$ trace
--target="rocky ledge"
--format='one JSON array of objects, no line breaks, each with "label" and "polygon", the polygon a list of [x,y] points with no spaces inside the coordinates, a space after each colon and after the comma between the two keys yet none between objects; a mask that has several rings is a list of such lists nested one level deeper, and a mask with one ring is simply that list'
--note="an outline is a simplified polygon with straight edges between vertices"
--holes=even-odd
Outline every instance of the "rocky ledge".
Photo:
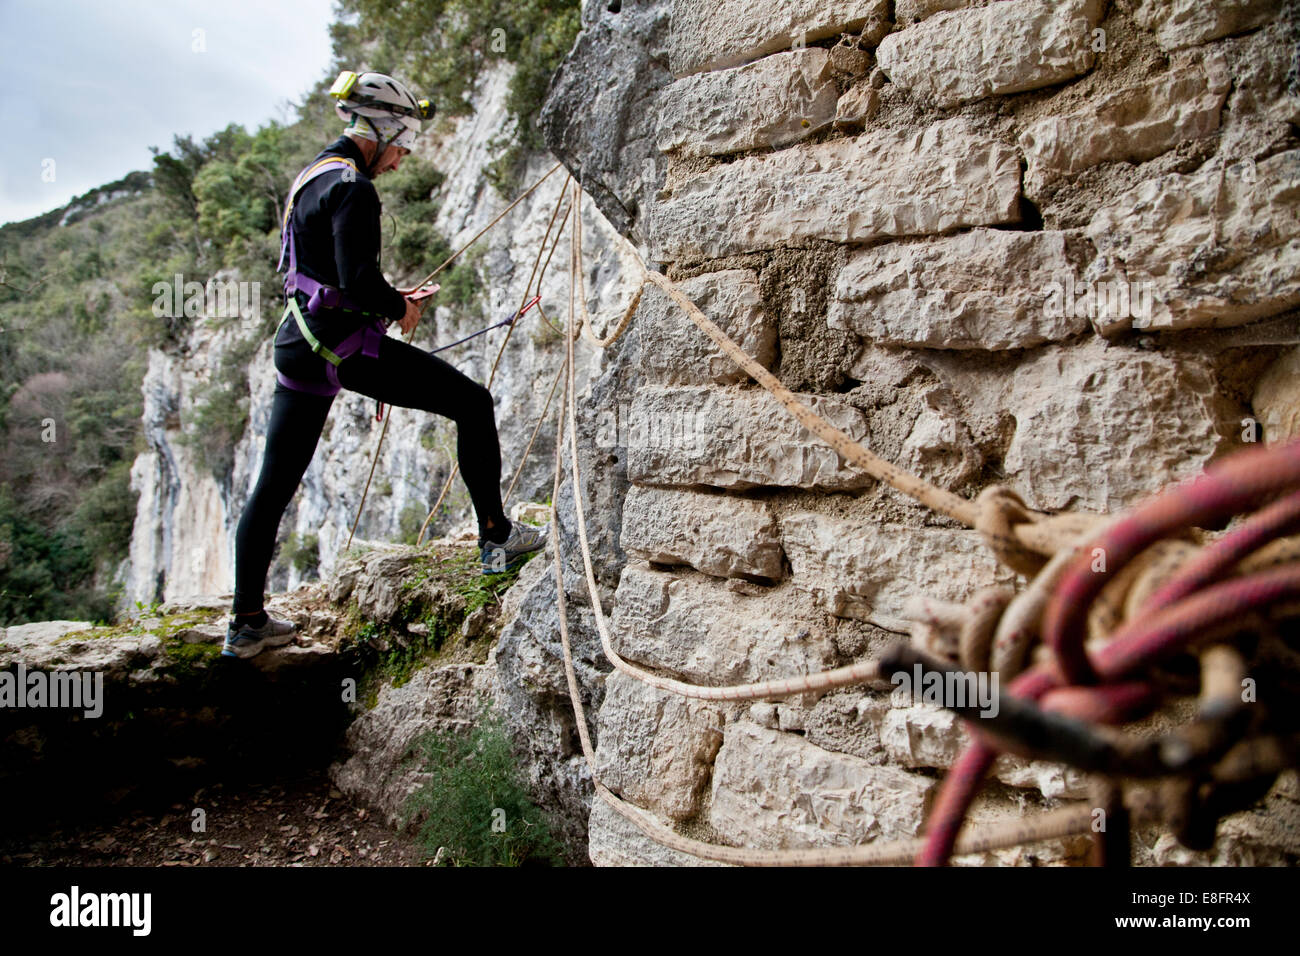
[{"label": "rocky ledge", "polygon": [[441,538],[424,547],[360,546],[341,558],[330,580],[269,598],[268,611],[299,626],[292,642],[246,661],[221,657],[230,596],[214,596],[143,608],[135,618],[109,627],[71,621],[33,623],[0,630],[0,693],[15,694],[0,710],[0,791],[7,818],[31,827],[35,816],[75,812],[88,801],[107,803],[188,780],[250,776],[267,767],[330,768],[336,784],[349,797],[382,809],[392,823],[420,776],[402,769],[410,748],[425,730],[468,726],[490,685],[488,657],[500,627],[501,597],[517,575],[481,576],[473,543]]}]

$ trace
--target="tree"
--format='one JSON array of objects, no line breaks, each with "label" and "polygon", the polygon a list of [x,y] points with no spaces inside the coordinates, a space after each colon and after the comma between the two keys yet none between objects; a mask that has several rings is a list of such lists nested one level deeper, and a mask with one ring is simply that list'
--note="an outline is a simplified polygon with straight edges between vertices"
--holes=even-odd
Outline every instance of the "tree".
[{"label": "tree", "polygon": [[508,92],[507,107],[514,122],[512,137],[496,146],[504,147],[497,164],[507,168],[495,179],[498,190],[513,183],[518,166],[526,152],[543,146],[534,122],[555,69],[572,46],[580,26],[580,0],[340,0],[341,13],[356,19],[339,21],[331,29],[336,59],[359,70],[363,62],[384,73],[400,67],[410,82],[430,96],[444,115],[464,115],[472,110],[469,97],[485,65],[505,61],[516,66]]}]

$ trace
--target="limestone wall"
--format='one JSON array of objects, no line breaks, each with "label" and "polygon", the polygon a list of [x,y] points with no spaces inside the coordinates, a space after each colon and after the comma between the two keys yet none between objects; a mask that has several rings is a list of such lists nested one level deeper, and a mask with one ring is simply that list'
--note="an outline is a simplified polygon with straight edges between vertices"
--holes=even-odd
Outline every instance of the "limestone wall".
[{"label": "limestone wall", "polygon": [[[1035,508],[1113,512],[1240,446],[1245,418],[1258,418],[1268,439],[1296,433],[1300,286],[1300,84],[1295,71],[1297,9],[1276,0],[799,0],[664,0],[584,7],[584,30],[553,84],[543,121],[551,149],[576,171],[607,218],[754,355],[828,419],[884,456],[964,496],[1005,481]],[[748,682],[847,663],[875,652],[904,630],[901,604],[916,591],[962,601],[980,586],[1012,581],[968,531],[933,515],[852,470],[726,360],[652,287],[628,335],[599,359],[601,371],[583,395],[584,494],[617,647],[627,658],[686,680]],[[598,713],[599,771],[613,790],[694,836],[757,848],[836,845],[915,834],[964,732],[948,714],[923,708],[892,709],[885,694],[854,688],[807,700],[741,705],[693,704],[603,671],[575,551],[571,499],[562,499],[560,532],[583,683]],[[1059,767],[1002,760],[974,818],[1024,813],[1085,792],[1082,780]],[[1137,841],[1139,861],[1268,862],[1300,848],[1236,821],[1213,853],[1196,858],[1153,831]],[[557,669],[553,583],[537,572],[498,656],[532,648]],[[590,813],[590,857],[598,864],[682,862],[601,806]],[[540,773],[580,813],[582,774],[558,669],[549,699],[554,747],[567,755]],[[964,862],[1058,862],[1078,859],[1081,841],[1060,841]],[[1294,790],[1269,796],[1268,814],[1297,818]],[[616,316],[616,295],[590,305]]]}]

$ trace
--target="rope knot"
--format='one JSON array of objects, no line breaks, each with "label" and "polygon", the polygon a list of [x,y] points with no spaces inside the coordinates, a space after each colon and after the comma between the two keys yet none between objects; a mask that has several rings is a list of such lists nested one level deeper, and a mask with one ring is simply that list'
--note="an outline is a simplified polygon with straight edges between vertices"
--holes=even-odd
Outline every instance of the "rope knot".
[{"label": "rope knot", "polygon": [[976,499],[977,511],[975,526],[985,543],[1001,563],[1017,572],[1032,577],[1043,567],[1047,559],[1021,544],[1014,532],[1014,525],[1038,523],[1043,516],[1030,510],[1016,493],[1004,485],[993,485],[984,489]]}]

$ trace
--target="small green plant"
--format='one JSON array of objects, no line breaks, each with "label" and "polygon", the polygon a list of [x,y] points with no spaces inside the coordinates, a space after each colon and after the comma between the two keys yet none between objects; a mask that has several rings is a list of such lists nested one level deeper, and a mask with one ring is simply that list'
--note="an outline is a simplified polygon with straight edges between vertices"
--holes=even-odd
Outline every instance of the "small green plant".
[{"label": "small green plant", "polygon": [[244,434],[248,419],[249,390],[247,367],[260,342],[259,337],[250,335],[237,343],[228,354],[222,357],[208,382],[198,388],[189,408],[182,412],[182,419],[186,426],[180,440],[193,447],[201,465],[207,468],[219,482],[226,482],[233,471],[235,446]]},{"label": "small green plant", "polygon": [[534,556],[530,556],[515,569],[495,574],[481,574],[479,560],[476,550],[467,549],[440,562],[439,571],[453,590],[465,600],[465,616],[488,604],[500,602],[501,595],[515,583],[524,564]]},{"label": "small green plant", "polygon": [[443,848],[445,861],[456,866],[517,866],[523,864],[561,864],[560,850],[545,814],[529,798],[508,737],[499,717],[485,707],[468,735],[446,731],[425,735],[415,746],[422,769],[430,775],[424,786],[413,794],[406,805],[403,826],[415,818],[423,818],[416,839],[426,856],[433,857]]},{"label": "small green plant", "polygon": [[554,325],[546,318],[539,316],[533,325],[532,340],[536,346],[543,347],[563,340],[563,332]]},{"label": "small green plant", "polygon": [[291,533],[284,547],[284,559],[301,574],[309,577],[314,576],[318,573],[319,565],[319,540],[317,535],[311,534],[299,535],[295,533]]},{"label": "small green plant", "polygon": [[427,513],[425,506],[414,503],[408,503],[404,508],[399,518],[399,535],[402,542],[409,545],[415,544]]}]

